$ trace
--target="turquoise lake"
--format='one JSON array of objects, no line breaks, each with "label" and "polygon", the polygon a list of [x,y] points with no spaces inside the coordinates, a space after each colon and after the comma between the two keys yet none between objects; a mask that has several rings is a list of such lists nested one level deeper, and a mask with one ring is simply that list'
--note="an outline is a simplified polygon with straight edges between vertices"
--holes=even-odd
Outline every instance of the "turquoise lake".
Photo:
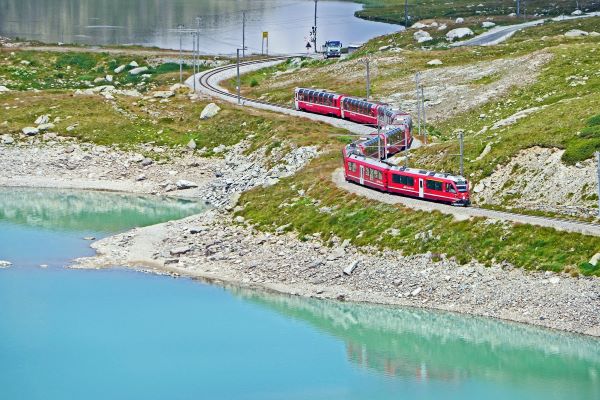
[{"label": "turquoise lake", "polygon": [[222,288],[197,281],[144,274],[121,269],[84,271],[63,268],[72,258],[93,253],[83,236],[101,237],[133,227],[179,218],[204,210],[202,205],[180,200],[103,193],[45,190],[0,189],[0,259],[14,262],[12,267],[0,270],[0,399],[16,399],[370,399],[600,399],[600,340],[487,319],[413,309],[351,304],[258,292],[234,287]]}]

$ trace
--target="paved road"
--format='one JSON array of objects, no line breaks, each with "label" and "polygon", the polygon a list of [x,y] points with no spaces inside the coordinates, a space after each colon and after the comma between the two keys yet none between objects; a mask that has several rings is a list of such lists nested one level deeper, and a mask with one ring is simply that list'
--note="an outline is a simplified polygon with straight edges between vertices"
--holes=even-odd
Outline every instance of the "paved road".
[{"label": "paved road", "polygon": [[[413,209],[425,211],[437,211],[451,215],[458,219],[467,219],[473,217],[482,217],[511,222],[528,224],[552,228],[569,232],[574,232],[596,236],[600,236],[600,225],[582,222],[496,211],[472,207],[463,208],[411,198],[387,194],[346,182],[343,175],[343,169],[334,171],[332,178],[337,186],[350,192],[389,204],[400,204]],[[234,66],[225,66],[206,71],[189,78],[186,82],[188,86],[193,87],[193,79],[197,79],[196,88],[198,92],[237,104],[237,97],[220,86],[218,82],[233,78],[236,74],[235,64]],[[278,105],[247,98],[242,98],[243,105],[283,113],[289,115],[323,122],[346,129],[356,134],[361,135],[370,132],[374,129],[362,125],[339,119],[301,112]],[[253,61],[241,66],[240,71],[244,73],[269,66],[275,65],[284,61],[284,59],[259,62]],[[417,143],[413,148],[421,144]]]},{"label": "paved road", "polygon": [[[486,32],[471,39],[455,43],[451,46],[459,47],[457,46],[485,46],[494,45],[506,40],[512,36],[517,31],[530,27],[542,25],[547,21],[544,19],[540,19],[519,24],[504,26],[500,26],[493,28]],[[554,21],[559,21],[600,16],[600,12],[592,12],[594,13],[589,13],[578,16],[561,16],[551,19]]]}]

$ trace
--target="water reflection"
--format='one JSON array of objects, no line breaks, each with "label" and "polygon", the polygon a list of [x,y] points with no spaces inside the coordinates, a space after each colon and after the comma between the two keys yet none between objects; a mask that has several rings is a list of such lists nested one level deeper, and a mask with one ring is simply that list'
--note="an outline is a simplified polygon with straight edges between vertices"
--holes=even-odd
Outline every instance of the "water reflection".
[{"label": "water reflection", "polygon": [[600,341],[590,338],[488,319],[422,310],[351,304],[255,292],[242,289],[232,289],[236,295],[290,317],[307,322],[318,329],[344,341],[348,359],[357,366],[388,375],[418,382],[444,382],[458,385],[470,381],[490,383],[504,387],[515,387],[528,391],[546,391],[561,399],[576,394],[577,398],[600,398]]},{"label": "water reflection", "polygon": [[206,209],[204,205],[195,201],[164,197],[156,197],[92,191],[82,191],[47,189],[31,189],[11,188],[9,189],[0,189],[0,222],[50,230],[87,231],[110,233],[121,231],[136,226],[145,226],[170,220],[182,218]]},{"label": "water reflection", "polygon": [[[199,15],[202,38],[201,49],[204,53],[231,53],[242,43],[241,31],[242,11],[247,10],[246,38],[249,49],[254,52],[261,52],[261,32],[270,31],[270,49],[272,53],[303,52],[308,34],[313,24],[314,4],[312,0],[87,0],[0,0],[0,35],[23,37],[48,42],[57,42],[95,44],[137,44],[167,48],[179,48],[179,37],[171,30],[181,23],[189,27],[196,25],[195,17]],[[319,1],[319,42],[335,39],[345,43],[365,41],[372,37],[399,30],[399,26],[361,20],[352,16],[361,6],[352,2],[336,1]],[[186,48],[191,49],[191,36],[187,34],[183,42]]]}]

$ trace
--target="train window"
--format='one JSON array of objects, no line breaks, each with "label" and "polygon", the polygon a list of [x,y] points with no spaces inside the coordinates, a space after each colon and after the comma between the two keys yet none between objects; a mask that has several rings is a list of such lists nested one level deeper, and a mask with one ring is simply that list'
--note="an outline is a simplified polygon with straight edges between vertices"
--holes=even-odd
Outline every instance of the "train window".
[{"label": "train window", "polygon": [[438,191],[442,191],[442,182],[433,180],[426,180],[426,185],[427,189]]},{"label": "train window", "polygon": [[392,181],[395,183],[410,186],[414,186],[414,178],[409,176],[400,175],[394,174],[392,177]]},{"label": "train window", "polygon": [[348,167],[349,171],[354,172],[356,172],[357,168],[356,163],[352,162],[348,162]]},{"label": "train window", "polygon": [[456,191],[451,183],[446,183],[446,192],[451,193],[456,193]]},{"label": "train window", "polygon": [[460,185],[457,185],[457,187],[458,191],[462,193],[467,192],[467,186],[466,184],[462,185],[458,184]]}]

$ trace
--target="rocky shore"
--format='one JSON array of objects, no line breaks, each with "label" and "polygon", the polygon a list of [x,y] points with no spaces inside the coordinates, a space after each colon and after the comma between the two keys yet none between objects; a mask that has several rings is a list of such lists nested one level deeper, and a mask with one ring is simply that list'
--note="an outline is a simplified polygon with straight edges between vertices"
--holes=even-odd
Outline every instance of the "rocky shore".
[{"label": "rocky shore", "polygon": [[95,242],[96,256],[78,260],[74,267],[89,268],[125,266],[148,271],[231,283],[242,286],[267,289],[298,295],[351,301],[422,307],[487,316],[600,337],[600,286],[598,278],[569,276],[564,274],[529,272],[506,265],[488,267],[475,263],[461,266],[442,255],[425,254],[407,257],[396,251],[381,251],[374,248],[358,248],[335,239],[326,243],[317,236],[302,239],[281,229],[272,233],[260,232],[241,217],[233,217],[229,210],[235,207],[236,195],[254,186],[276,184],[281,177],[293,174],[317,154],[317,149],[310,147],[292,149],[288,152],[267,154],[261,150],[246,155],[247,142],[223,150],[224,158],[204,158],[187,148],[165,149],[148,144],[132,152],[55,138],[0,143],[0,186],[27,186],[114,190],[196,197],[213,204],[214,208],[206,213],[177,221],[136,229]]}]

